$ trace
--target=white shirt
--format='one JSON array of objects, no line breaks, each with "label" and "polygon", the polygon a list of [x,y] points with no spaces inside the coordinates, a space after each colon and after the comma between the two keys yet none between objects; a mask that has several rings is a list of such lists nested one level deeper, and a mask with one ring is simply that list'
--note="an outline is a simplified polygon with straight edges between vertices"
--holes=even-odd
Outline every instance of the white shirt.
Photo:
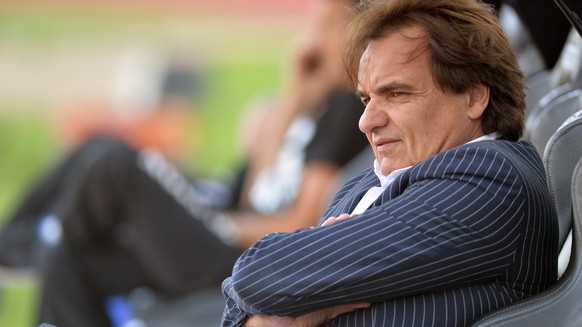
[{"label": "white shirt", "polygon": [[[383,175],[381,172],[379,163],[374,159],[374,171],[376,175],[379,179],[381,185],[370,188],[362,198],[350,214],[351,215],[357,215],[362,213],[370,207],[380,196],[387,188],[390,184],[394,182],[400,175],[412,167],[410,166],[398,169],[393,171],[388,175]],[[490,133],[492,134],[485,135],[473,140],[466,143],[467,144],[480,141],[493,140],[499,137],[497,133]]]}]

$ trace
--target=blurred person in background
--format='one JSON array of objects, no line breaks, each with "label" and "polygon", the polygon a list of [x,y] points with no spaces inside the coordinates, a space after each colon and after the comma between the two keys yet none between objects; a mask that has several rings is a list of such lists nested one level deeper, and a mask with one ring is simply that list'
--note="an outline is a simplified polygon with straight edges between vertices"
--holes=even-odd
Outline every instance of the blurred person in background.
[{"label": "blurred person in background", "polygon": [[163,51],[157,48],[140,46],[129,48],[122,54],[118,73],[114,82],[112,99],[108,105],[76,103],[65,107],[58,112],[54,120],[58,141],[68,149],[73,148],[95,135],[106,134],[121,138],[137,149],[152,147],[157,149],[170,159],[177,162],[183,161],[187,142],[190,151],[195,150],[198,144],[199,135],[203,132],[195,102],[203,91],[201,67],[197,57],[189,51],[173,49]]},{"label": "blurred person in background", "polygon": [[[218,286],[230,272],[237,257],[264,234],[274,231],[289,231],[313,225],[321,215],[344,166],[367,146],[365,137],[359,133],[356,123],[363,106],[348,88],[342,72],[339,45],[340,31],[347,17],[346,10],[355,1],[329,0],[313,0],[311,25],[295,59],[291,76],[281,101],[275,109],[260,110],[254,127],[250,127],[247,161],[230,202],[195,186],[158,151],[136,148],[118,137],[106,136],[92,138],[74,151],[40,181],[22,201],[0,235],[1,259],[5,265],[38,264],[42,270],[42,286],[38,321],[61,326],[106,326],[112,324],[105,308],[105,302],[110,296],[127,293],[139,287],[147,287],[164,296],[180,296],[211,286]],[[30,242],[20,249],[13,242],[18,226],[37,225],[40,218],[47,231],[61,230],[61,236],[45,235],[54,245],[45,257],[33,258],[34,243],[40,239],[36,233],[26,236]],[[7,260],[14,253],[13,261]]]}]

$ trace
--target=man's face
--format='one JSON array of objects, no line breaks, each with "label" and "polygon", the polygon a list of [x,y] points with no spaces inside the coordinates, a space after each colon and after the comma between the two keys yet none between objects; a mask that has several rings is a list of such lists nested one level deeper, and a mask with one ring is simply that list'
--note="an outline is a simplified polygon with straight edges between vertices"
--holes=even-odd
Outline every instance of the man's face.
[{"label": "man's face", "polygon": [[425,34],[422,28],[414,26],[404,28],[381,39],[371,41],[361,58],[358,76],[358,92],[366,108],[359,121],[359,129],[365,133],[372,147],[383,174],[418,163],[438,153],[469,141],[483,135],[481,124],[481,116],[488,101],[488,89],[481,85],[463,94],[445,93],[434,84],[430,66],[430,51],[420,52],[421,47],[425,45],[426,40],[417,38]]}]

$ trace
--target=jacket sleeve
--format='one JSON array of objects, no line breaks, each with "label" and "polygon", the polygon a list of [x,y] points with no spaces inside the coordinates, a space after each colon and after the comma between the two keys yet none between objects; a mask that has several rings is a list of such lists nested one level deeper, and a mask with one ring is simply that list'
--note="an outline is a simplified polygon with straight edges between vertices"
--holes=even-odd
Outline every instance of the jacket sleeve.
[{"label": "jacket sleeve", "polygon": [[225,298],[226,303],[222,318],[222,327],[235,327],[242,326],[243,324],[249,316],[249,315],[240,308],[232,296],[236,296],[233,292],[232,286],[232,282],[231,278],[226,278],[222,285],[223,294]]},{"label": "jacket sleeve", "polygon": [[362,214],[329,226],[301,230],[291,233],[272,233],[259,240],[240,257],[235,266],[228,287],[230,298],[239,310],[249,314],[296,316],[335,305],[350,303],[383,301],[418,293],[465,285],[500,277],[510,266],[515,254],[515,243],[522,241],[521,229],[525,215],[525,198],[519,176],[509,162],[498,153],[472,148],[449,152],[412,168],[404,191],[395,197],[385,193],[375,205]]}]

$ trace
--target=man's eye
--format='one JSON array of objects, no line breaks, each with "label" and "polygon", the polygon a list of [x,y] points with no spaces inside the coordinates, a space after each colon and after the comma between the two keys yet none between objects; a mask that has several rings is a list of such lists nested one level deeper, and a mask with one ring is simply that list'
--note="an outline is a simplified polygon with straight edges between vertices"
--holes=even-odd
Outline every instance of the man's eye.
[{"label": "man's eye", "polygon": [[366,106],[367,106],[370,100],[369,98],[360,98],[361,102]]},{"label": "man's eye", "polygon": [[392,97],[398,97],[403,96],[407,94],[406,92],[394,92],[390,95],[392,95]]}]

